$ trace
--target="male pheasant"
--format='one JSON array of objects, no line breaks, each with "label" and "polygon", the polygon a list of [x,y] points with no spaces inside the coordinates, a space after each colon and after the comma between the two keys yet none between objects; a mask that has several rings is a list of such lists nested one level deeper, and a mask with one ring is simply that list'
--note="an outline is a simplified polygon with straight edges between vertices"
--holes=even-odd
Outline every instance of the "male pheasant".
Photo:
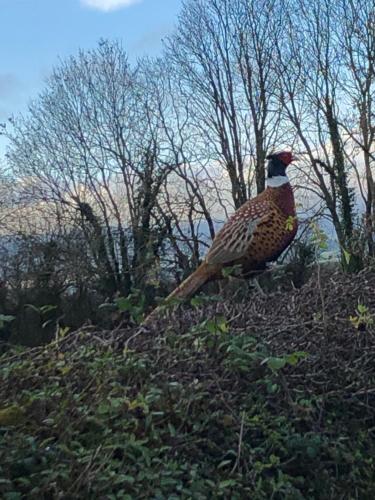
[{"label": "male pheasant", "polygon": [[[268,156],[268,169],[267,188],[257,196],[244,203],[228,220],[217,234],[202,264],[166,298],[166,302],[173,298],[178,298],[182,299],[190,297],[208,281],[222,277],[223,268],[238,265],[244,275],[264,269],[266,264],[277,259],[293,240],[297,231],[297,222],[293,192],[286,173],[286,168],[294,159],[290,152],[279,152]],[[148,324],[151,320],[156,318],[158,313],[158,307],[146,319],[144,324]]]}]

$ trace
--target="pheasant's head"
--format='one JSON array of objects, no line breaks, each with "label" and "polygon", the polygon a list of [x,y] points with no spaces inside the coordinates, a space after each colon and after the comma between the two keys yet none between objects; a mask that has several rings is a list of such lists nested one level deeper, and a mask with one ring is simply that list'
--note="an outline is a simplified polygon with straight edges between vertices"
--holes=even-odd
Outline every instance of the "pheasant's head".
[{"label": "pheasant's head", "polygon": [[271,154],[265,158],[269,160],[268,167],[268,178],[279,176],[286,176],[286,168],[291,162],[295,160],[291,152],[285,151],[280,152]]}]

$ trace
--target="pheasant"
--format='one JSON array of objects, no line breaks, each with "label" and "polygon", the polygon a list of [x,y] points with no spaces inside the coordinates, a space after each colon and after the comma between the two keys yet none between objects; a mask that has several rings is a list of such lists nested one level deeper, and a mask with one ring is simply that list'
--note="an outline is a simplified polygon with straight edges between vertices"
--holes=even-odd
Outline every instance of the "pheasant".
[{"label": "pheasant", "polygon": [[[297,230],[297,222],[293,192],[286,173],[286,168],[294,159],[290,152],[281,152],[268,155],[268,169],[267,188],[257,196],[244,203],[228,220],[216,235],[210,248],[201,265],[167,297],[166,303],[175,298],[184,299],[191,296],[201,288],[206,282],[223,277],[222,269],[237,265],[245,276],[251,273],[265,269],[267,263],[276,260],[279,256],[289,245],[295,237]],[[148,324],[157,317],[160,308],[156,308],[146,319],[143,324]]]}]

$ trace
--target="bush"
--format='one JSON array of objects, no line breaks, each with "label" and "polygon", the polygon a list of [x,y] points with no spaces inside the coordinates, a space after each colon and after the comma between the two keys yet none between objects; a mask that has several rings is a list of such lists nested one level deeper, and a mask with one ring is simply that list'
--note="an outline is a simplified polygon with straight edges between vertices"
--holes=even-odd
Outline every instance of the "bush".
[{"label": "bush", "polygon": [[185,307],[170,313],[171,321],[160,323],[152,335],[133,329],[97,332],[92,326],[63,336],[50,346],[32,350],[10,350],[1,357],[0,394],[0,493],[3,498],[180,498],[229,498],[280,499],[374,497],[374,420],[372,388],[375,376],[372,354],[375,344],[373,289],[375,285],[375,273],[368,271],[354,277],[340,274],[327,275],[319,282],[314,278],[298,291],[278,292],[238,303],[227,301],[194,301],[193,309]]}]

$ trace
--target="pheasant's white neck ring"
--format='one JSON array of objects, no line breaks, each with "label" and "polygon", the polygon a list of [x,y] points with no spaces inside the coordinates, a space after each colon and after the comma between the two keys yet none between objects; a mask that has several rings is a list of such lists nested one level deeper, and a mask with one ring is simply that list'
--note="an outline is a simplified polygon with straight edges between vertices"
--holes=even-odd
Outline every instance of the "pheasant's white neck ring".
[{"label": "pheasant's white neck ring", "polygon": [[267,187],[275,188],[283,185],[289,183],[289,179],[288,176],[284,175],[286,176],[277,176],[271,177],[267,179]]}]

